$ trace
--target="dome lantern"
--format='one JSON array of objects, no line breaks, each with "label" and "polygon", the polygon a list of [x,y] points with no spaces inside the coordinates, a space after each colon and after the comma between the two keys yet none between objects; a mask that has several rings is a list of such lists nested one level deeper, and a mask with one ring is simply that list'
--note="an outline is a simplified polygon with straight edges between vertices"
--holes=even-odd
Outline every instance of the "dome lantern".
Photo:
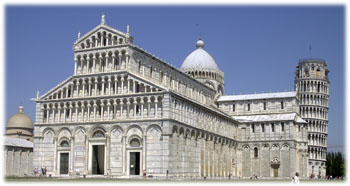
[{"label": "dome lantern", "polygon": [[200,38],[197,42],[196,44],[197,48],[204,48],[204,41]]}]

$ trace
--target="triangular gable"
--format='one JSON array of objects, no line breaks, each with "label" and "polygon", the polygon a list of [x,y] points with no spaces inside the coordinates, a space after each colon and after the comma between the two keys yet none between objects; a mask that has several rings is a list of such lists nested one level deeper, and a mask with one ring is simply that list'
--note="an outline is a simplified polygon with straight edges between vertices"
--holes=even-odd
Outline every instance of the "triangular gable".
[{"label": "triangular gable", "polygon": [[48,97],[53,95],[53,94],[57,92],[63,87],[67,84],[68,84],[72,81],[73,77],[74,76],[71,76],[69,77],[53,88],[48,91],[44,94],[38,98],[36,99],[39,100],[44,100],[48,98]]},{"label": "triangular gable", "polygon": [[[38,99],[36,100],[49,100],[50,96],[52,96],[52,99],[55,99],[54,95],[59,93],[65,87],[70,84],[72,84],[75,79],[79,79],[81,77],[75,77],[71,76],[53,88],[43,95]],[[158,85],[143,78],[134,74],[127,72],[126,72],[129,77],[131,77],[139,82],[139,84],[142,84],[151,88],[151,89],[155,89],[159,91],[166,90],[166,88],[162,86]],[[103,75],[101,76],[110,75],[108,74],[98,74],[99,76]],[[109,74],[111,75],[115,75],[120,73],[117,73],[119,72],[115,73]],[[93,75],[95,75],[94,73]],[[80,98],[82,98],[81,96]]]},{"label": "triangular gable", "polygon": [[[101,24],[96,27],[81,37],[76,40],[74,44],[74,49],[77,50],[83,49],[90,48],[87,44],[92,42],[95,40],[93,39],[98,40],[104,37],[108,38],[110,39],[112,44],[114,45],[113,41],[114,42],[120,43],[120,39],[122,39],[123,43],[127,42],[131,42],[132,44],[133,38],[128,35],[128,33],[125,33],[115,29],[109,26],[104,24]],[[91,47],[94,48],[95,46]]]}]

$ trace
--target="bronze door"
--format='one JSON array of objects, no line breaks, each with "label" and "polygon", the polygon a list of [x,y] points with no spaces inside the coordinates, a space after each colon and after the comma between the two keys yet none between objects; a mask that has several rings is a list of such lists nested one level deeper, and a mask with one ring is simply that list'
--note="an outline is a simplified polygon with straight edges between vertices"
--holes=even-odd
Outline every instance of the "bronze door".
[{"label": "bronze door", "polygon": [[60,153],[60,174],[68,174],[69,157],[69,153]]}]

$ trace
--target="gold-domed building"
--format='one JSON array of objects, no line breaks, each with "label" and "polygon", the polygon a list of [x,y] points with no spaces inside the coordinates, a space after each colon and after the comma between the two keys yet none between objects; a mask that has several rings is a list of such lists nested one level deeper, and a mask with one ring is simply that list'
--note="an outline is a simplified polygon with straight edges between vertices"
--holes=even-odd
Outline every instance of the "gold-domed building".
[{"label": "gold-domed building", "polygon": [[23,112],[23,106],[20,106],[19,109],[18,113],[15,114],[11,116],[7,123],[6,128],[6,134],[5,134],[7,137],[24,139],[29,141],[33,142],[33,123],[31,119]]}]

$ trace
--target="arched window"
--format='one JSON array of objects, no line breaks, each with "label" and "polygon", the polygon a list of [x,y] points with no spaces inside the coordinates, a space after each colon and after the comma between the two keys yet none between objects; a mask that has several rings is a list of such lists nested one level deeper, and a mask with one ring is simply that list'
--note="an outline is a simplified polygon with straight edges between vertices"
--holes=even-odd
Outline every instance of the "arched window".
[{"label": "arched window", "polygon": [[258,148],[256,146],[254,149],[254,157],[257,158],[258,158]]},{"label": "arched window", "polygon": [[140,142],[137,138],[133,138],[130,142],[130,146],[133,147],[140,147]]},{"label": "arched window", "polygon": [[104,133],[101,131],[96,131],[93,135],[92,137],[94,138],[98,138],[105,137]]},{"label": "arched window", "polygon": [[65,140],[63,140],[60,144],[61,147],[69,147],[69,142]]}]

